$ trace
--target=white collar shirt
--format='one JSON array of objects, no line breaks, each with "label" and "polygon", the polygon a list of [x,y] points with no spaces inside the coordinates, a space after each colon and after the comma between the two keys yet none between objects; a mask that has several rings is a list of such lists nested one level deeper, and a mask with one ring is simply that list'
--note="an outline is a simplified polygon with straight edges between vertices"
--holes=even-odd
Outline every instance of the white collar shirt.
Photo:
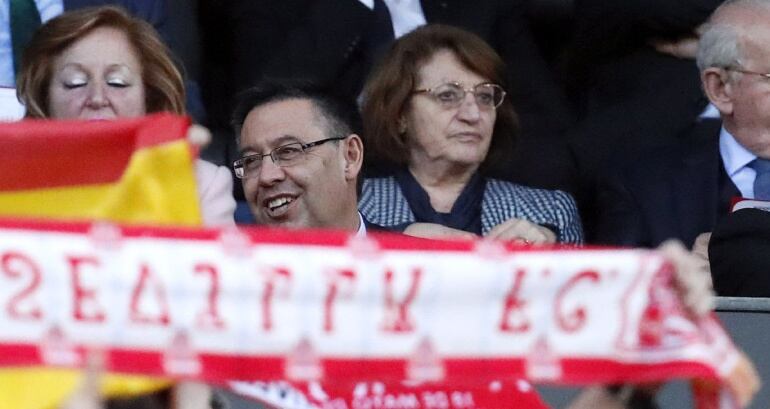
[{"label": "white collar shirt", "polygon": [[753,184],[756,174],[755,170],[748,166],[757,156],[737,142],[733,136],[722,126],[719,141],[719,145],[720,155],[726,172],[741,194],[745,198],[754,198]]},{"label": "white collar shirt", "polygon": [[[419,0],[383,0],[387,6],[390,14],[395,38],[398,38],[418,27],[426,24],[426,19]],[[374,8],[374,0],[358,0],[372,11]]]},{"label": "white collar shirt", "polygon": [[359,217],[359,221],[360,223],[357,231],[356,234],[357,237],[363,237],[367,235],[367,230],[364,221],[363,217],[360,212],[358,213]]}]

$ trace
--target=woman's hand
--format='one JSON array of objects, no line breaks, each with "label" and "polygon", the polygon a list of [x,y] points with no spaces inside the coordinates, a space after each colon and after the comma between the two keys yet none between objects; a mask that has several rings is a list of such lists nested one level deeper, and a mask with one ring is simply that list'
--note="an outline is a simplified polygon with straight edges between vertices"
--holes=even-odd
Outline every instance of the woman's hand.
[{"label": "woman's hand", "polygon": [[100,387],[104,370],[104,356],[102,352],[98,350],[89,350],[86,359],[86,365],[84,369],[84,374],[79,384],[72,394],[64,403],[59,406],[59,409],[103,409],[103,400],[101,394]]},{"label": "woman's hand", "polygon": [[711,313],[715,305],[715,296],[709,271],[708,262],[703,260],[702,256],[688,251],[679,241],[669,240],[659,245],[658,250],[672,263],[675,272],[674,276],[676,287],[685,306],[696,317],[702,317]]},{"label": "woman's hand", "polygon": [[472,240],[478,238],[476,234],[448,227],[439,224],[429,223],[413,223],[406,228],[403,232],[403,234],[415,237],[435,239],[465,239]]},{"label": "woman's hand", "polygon": [[487,234],[486,238],[491,239],[505,241],[516,241],[528,244],[551,244],[556,243],[557,238],[555,233],[549,229],[523,219],[512,218],[496,226]]},{"label": "woman's hand", "polygon": [[202,148],[206,146],[211,142],[212,138],[211,132],[206,128],[197,124],[193,124],[188,128],[186,136],[188,142],[197,147]]},{"label": "woman's hand", "polygon": [[735,396],[739,403],[739,407],[747,407],[761,387],[761,381],[756,369],[751,361],[743,351],[740,351],[740,357],[738,362],[731,372],[727,376],[726,381],[727,385],[734,392]]}]

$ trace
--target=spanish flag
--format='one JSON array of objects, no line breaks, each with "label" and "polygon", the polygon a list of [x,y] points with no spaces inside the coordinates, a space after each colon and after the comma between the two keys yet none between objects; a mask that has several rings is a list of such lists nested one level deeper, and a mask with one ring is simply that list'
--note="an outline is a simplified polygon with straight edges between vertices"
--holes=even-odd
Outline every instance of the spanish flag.
[{"label": "spanish flag", "polygon": [[[124,223],[199,226],[201,221],[193,167],[195,153],[185,139],[190,119],[166,114],[159,114],[142,118],[100,122],[36,120],[0,124],[0,217],[15,217],[69,220],[100,220]],[[16,409],[54,409],[60,406],[77,387],[83,375],[79,371],[47,368],[5,368],[0,371],[0,407]],[[107,375],[102,382],[102,393],[106,396],[130,395],[149,392],[168,386],[169,380],[136,376]]]},{"label": "spanish flag", "polygon": [[201,225],[201,220],[192,165],[193,154],[185,138],[190,119],[166,114],[159,114],[142,118],[116,121],[24,121],[0,125],[0,216],[11,216],[76,220],[106,220],[124,223],[178,225]]}]

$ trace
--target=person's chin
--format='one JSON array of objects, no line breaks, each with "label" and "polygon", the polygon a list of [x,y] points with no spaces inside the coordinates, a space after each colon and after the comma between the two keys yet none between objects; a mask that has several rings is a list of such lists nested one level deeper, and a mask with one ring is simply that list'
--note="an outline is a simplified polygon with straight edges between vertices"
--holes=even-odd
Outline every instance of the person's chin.
[{"label": "person's chin", "polygon": [[485,154],[479,151],[473,150],[462,150],[453,155],[453,160],[456,164],[461,165],[472,166],[476,166],[483,162],[485,158]]},{"label": "person's chin", "polygon": [[113,114],[85,114],[87,115],[83,115],[78,119],[80,119],[88,121],[111,121],[117,119],[115,115]]},{"label": "person's chin", "polygon": [[293,229],[299,229],[307,227],[303,217],[302,218],[296,202],[292,202],[281,209],[273,211],[266,209],[262,212],[262,218],[263,224],[279,227]]}]

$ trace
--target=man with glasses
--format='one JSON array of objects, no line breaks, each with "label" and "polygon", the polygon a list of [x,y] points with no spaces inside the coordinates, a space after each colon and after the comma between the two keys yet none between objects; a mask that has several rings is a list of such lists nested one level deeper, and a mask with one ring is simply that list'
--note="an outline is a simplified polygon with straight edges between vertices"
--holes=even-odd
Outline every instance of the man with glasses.
[{"label": "man with glasses", "polygon": [[281,226],[291,228],[330,228],[365,232],[364,222],[357,210],[357,181],[363,160],[363,146],[361,138],[354,131],[358,121],[355,106],[310,87],[294,87],[277,84],[265,84],[245,92],[235,111],[234,121],[242,157],[234,163],[235,175],[242,179],[246,199],[258,224]]},{"label": "man with glasses", "polygon": [[723,124],[703,118],[674,145],[643,153],[638,158],[613,171],[609,181],[600,191],[601,213],[598,236],[600,242],[619,245],[654,246],[668,238],[678,238],[691,246],[699,234],[711,231],[717,221],[729,212],[732,199],[737,196],[770,201],[770,123],[770,74],[770,35],[770,0],[728,0],[718,8],[710,18],[700,39],[697,60],[705,94],[719,112]]}]

